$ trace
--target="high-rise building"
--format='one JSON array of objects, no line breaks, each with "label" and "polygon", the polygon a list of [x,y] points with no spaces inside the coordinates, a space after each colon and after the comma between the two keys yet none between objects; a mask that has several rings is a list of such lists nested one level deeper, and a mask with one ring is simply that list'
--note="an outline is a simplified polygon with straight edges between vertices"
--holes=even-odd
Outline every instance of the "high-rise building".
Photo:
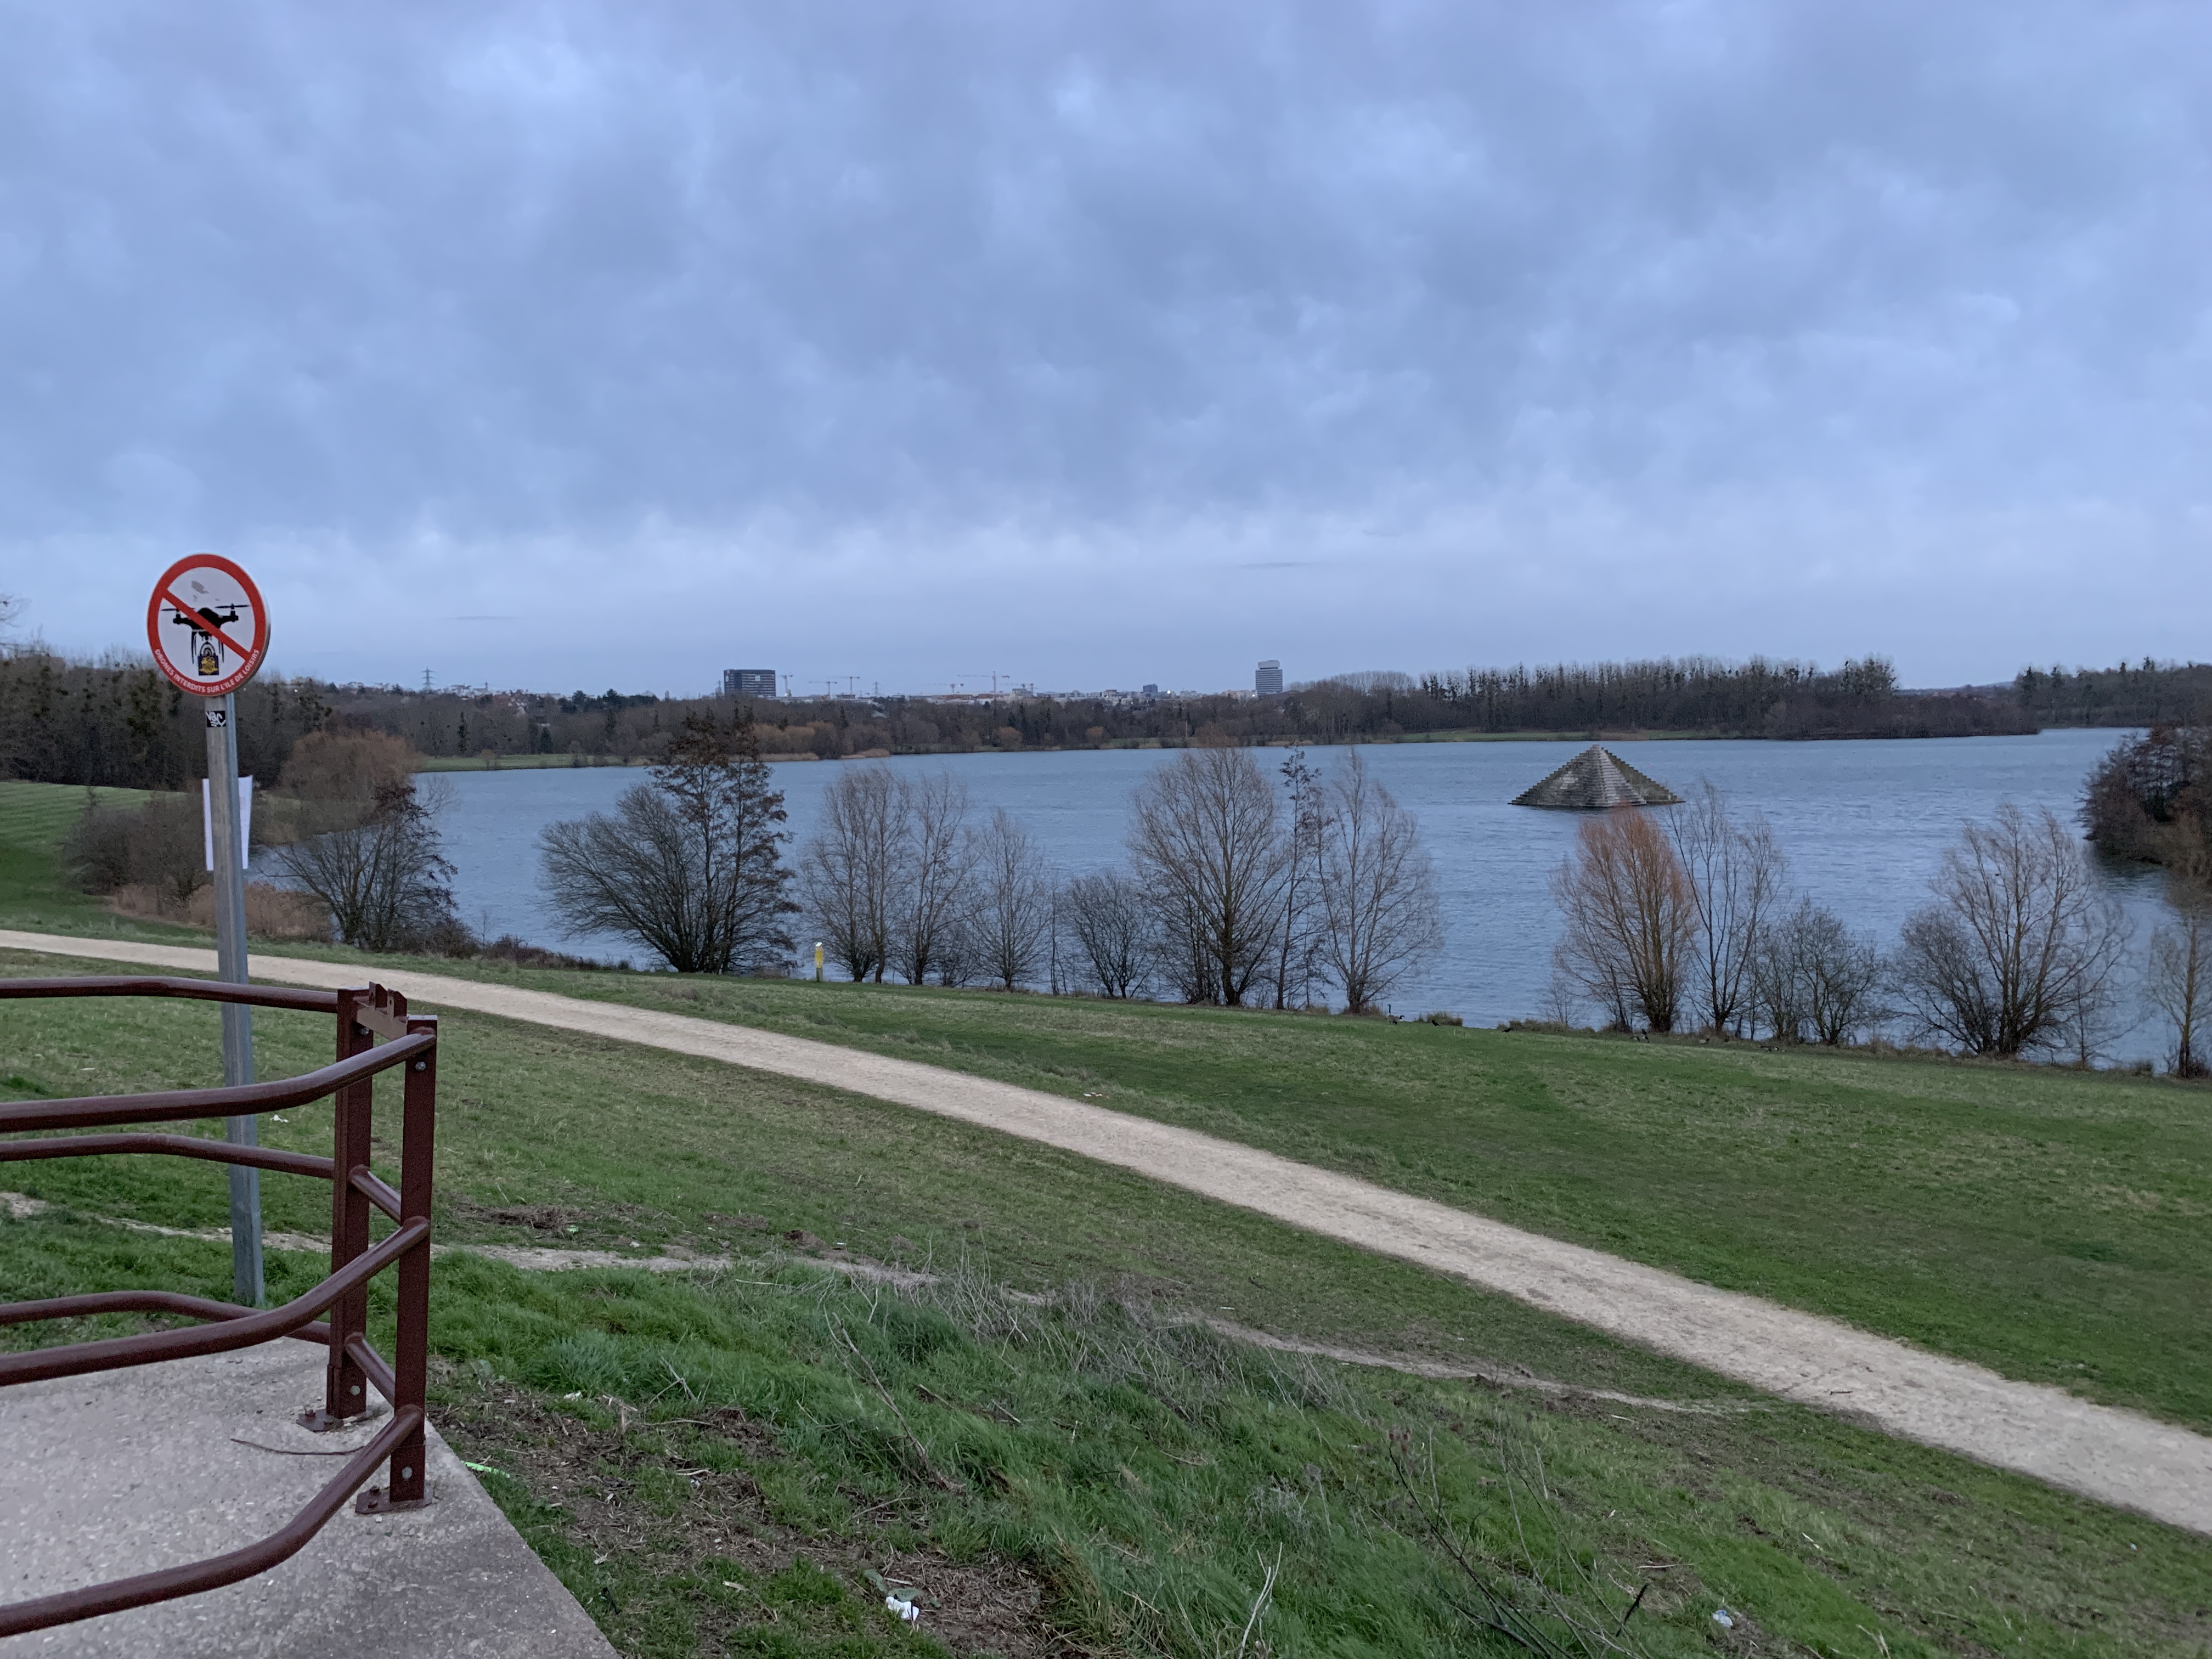
[{"label": "high-rise building", "polygon": [[1283,675],[1279,661],[1273,659],[1263,659],[1257,664],[1255,678],[1255,690],[1257,694],[1266,696],[1280,694],[1284,687]]},{"label": "high-rise building", "polygon": [[724,670],[722,695],[732,698],[775,698],[777,695],[777,672],[770,669],[732,669]]},{"label": "high-rise building", "polygon": [[1159,694],[1159,689],[1157,683],[1145,683],[1141,689],[1141,696],[1149,698],[1156,698]]}]

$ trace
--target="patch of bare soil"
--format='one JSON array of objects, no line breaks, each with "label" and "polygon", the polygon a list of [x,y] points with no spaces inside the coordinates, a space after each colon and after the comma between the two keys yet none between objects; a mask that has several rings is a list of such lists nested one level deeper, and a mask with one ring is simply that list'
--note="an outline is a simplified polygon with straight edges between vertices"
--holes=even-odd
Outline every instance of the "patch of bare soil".
[{"label": "patch of bare soil", "polygon": [[958,1655],[1040,1659],[1071,1651],[1043,1612],[1044,1585],[1028,1568],[1000,1559],[957,1563],[938,1552],[896,1550],[880,1540],[812,1537],[777,1522],[750,1473],[700,1466],[698,1440],[706,1437],[735,1449],[749,1466],[783,1457],[772,1431],[735,1407],[708,1409],[678,1425],[632,1423],[623,1406],[616,1429],[598,1428],[510,1384],[487,1393],[460,1388],[464,1398],[438,1412],[440,1431],[465,1459],[489,1465],[520,1482],[539,1502],[563,1509],[568,1540],[599,1561],[618,1559],[657,1578],[700,1581],[741,1594],[685,1597],[707,1651],[731,1632],[787,1624],[798,1616],[721,1576],[733,1565],[757,1581],[805,1563],[829,1574],[867,1603],[880,1604],[888,1589],[915,1592],[920,1630]]},{"label": "patch of bare soil", "polygon": [[771,1224],[766,1217],[750,1213],[727,1214],[714,1212],[704,1212],[702,1217],[708,1223],[752,1231],[765,1231],[770,1229]]},{"label": "patch of bare soil", "polygon": [[580,1225],[592,1218],[587,1212],[580,1208],[554,1205],[489,1206],[478,1204],[455,1192],[447,1198],[456,1214],[465,1214],[474,1219],[500,1224],[525,1226],[541,1232],[561,1233],[572,1225]]},{"label": "patch of bare soil", "polygon": [[441,1197],[453,1219],[491,1225],[517,1226],[561,1237],[595,1222],[620,1224],[643,1213],[640,1206],[603,1202],[590,1209],[555,1204],[486,1205],[456,1188],[441,1193]]}]

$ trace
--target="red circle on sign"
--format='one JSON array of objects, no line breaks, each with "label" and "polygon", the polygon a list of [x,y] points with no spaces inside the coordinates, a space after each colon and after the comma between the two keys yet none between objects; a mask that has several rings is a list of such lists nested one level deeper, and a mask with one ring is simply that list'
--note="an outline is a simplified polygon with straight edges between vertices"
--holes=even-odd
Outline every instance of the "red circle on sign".
[{"label": "red circle on sign", "polygon": [[148,635],[156,668],[182,690],[202,697],[218,697],[234,691],[253,676],[265,657],[270,633],[267,614],[258,588],[241,567],[219,555],[197,554],[178,561],[157,580],[148,610]]}]

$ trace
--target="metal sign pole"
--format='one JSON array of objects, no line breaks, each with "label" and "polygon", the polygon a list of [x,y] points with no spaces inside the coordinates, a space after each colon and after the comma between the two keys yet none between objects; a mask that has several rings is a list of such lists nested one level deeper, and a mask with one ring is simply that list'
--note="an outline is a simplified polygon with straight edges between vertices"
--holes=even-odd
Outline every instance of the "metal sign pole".
[{"label": "metal sign pole", "polygon": [[[258,589],[241,567],[219,556],[203,552],[178,560],[155,580],[147,611],[148,641],[155,668],[181,690],[202,699],[207,730],[208,840],[214,880],[219,977],[228,983],[248,982],[245,920],[245,828],[238,790],[235,690],[252,678],[265,659],[270,638],[269,616]],[[236,1301],[258,1307],[264,1298],[258,1170],[233,1165],[228,1171]],[[226,1003],[222,1011],[224,1081],[230,1088],[250,1085],[254,1078],[249,1010]],[[226,1119],[226,1139],[234,1146],[251,1146],[258,1141],[257,1118],[244,1115]]]},{"label": "metal sign pole", "polygon": [[[219,979],[240,985],[248,981],[245,915],[244,828],[240,810],[234,695],[210,702],[207,713],[207,746]],[[228,1171],[235,1300],[247,1306],[259,1306],[264,1298],[261,1205],[257,1169],[232,1165]],[[221,1008],[224,1085],[248,1085],[255,1080],[249,1008],[228,1003]],[[226,1119],[226,1139],[237,1146],[258,1145],[258,1119],[249,1115]]]}]

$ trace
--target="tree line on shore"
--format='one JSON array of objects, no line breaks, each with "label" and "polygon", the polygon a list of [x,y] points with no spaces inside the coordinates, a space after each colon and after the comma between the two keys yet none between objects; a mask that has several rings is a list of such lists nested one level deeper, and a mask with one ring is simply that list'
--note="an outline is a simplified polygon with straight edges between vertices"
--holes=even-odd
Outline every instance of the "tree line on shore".
[{"label": "tree line on shore", "polygon": [[2086,782],[2081,818],[2090,839],[2104,852],[2118,857],[2178,867],[2212,860],[2212,720],[2192,726],[2157,725],[2139,737],[2124,739],[2095,766]]},{"label": "tree line on shore", "polygon": [[[1549,1022],[1571,1026],[1593,1008],[1607,1028],[1840,1044],[1896,1026],[1913,1039],[1974,1056],[2055,1055],[2087,1067],[2148,1015],[2162,1019],[2172,1036],[2166,1064],[2177,1077],[2205,1077],[2212,1054],[2212,864],[2196,824],[2193,845],[2171,844],[2164,892],[2166,914],[2140,963],[2142,1007],[2124,1005],[2125,970],[2133,962],[2130,922],[2096,875],[2076,836],[2051,812],[2002,805],[1990,822],[1965,825],[1891,949],[1791,889],[1784,851],[1762,817],[1737,814],[1709,781],[1677,807],[1614,812],[1586,821],[1552,883],[1564,926],[1554,955]],[[2083,816],[2094,821],[2094,782]]]},{"label": "tree line on shore", "polygon": [[[1332,997],[1367,1012],[1441,947],[1436,883],[1414,822],[1349,750],[1326,776],[1294,750],[1268,775],[1255,750],[1223,744],[1186,749],[1153,770],[1133,793],[1125,866],[1054,872],[1018,817],[977,811],[956,777],[853,765],[826,792],[818,827],[788,862],[785,808],[750,721],[691,715],[647,776],[608,812],[550,825],[540,841],[544,882],[556,912],[577,935],[620,936],[680,972],[787,971],[801,923],[846,977],[1296,1008]],[[2001,807],[1991,823],[1967,825],[1890,949],[1790,889],[1784,853],[1762,817],[1738,813],[1709,781],[1677,807],[1592,817],[1552,882],[1563,922],[1545,1019],[1569,1026],[1592,1012],[1609,1028],[1839,1043],[1888,1028],[1972,1055],[2058,1054],[2087,1065],[2148,1014],[2166,1022],[2170,1071],[2203,1076],[2212,1038],[2212,730],[2181,726],[2124,740],[2090,774],[2081,821],[2103,851],[2162,864],[2166,915],[2136,959],[2127,925],[2070,831],[2051,813]],[[255,824],[290,888],[258,887],[257,930],[336,937],[359,947],[580,963],[516,939],[480,940],[458,918],[435,819],[405,744],[374,732],[334,728],[301,737]],[[198,800],[160,793],[134,811],[89,805],[64,846],[64,867],[82,889],[137,900],[148,914],[191,918],[205,887]],[[2128,966],[2141,965],[2142,1008],[2120,1006]]]},{"label": "tree line on shore", "polygon": [[2041,725],[2072,726],[2160,726],[2212,725],[2212,664],[2159,662],[2147,658],[2134,665],[2122,664],[2110,669],[2026,668],[2013,682],[2013,696],[2020,707]]},{"label": "tree line on shore", "polygon": [[825,793],[815,831],[787,864],[785,811],[750,721],[691,718],[648,781],[626,792],[611,811],[550,825],[540,840],[545,891],[574,934],[627,937],[679,971],[781,970],[800,939],[816,940],[846,979],[1133,997],[1161,994],[1188,1003],[1302,1008],[1332,994],[1351,1012],[1369,1012],[1441,945],[1436,884],[1413,819],[1351,751],[1325,775],[1294,750],[1270,779],[1250,749],[1217,745],[1185,750],[1151,773],[1133,794],[1126,866],[1074,872],[1054,870],[1026,824],[1002,808],[980,814],[958,778],[863,764],[846,769]]},{"label": "tree line on shore", "polygon": [[[903,697],[772,700],[754,708],[764,755],[837,759],[878,755],[1159,745],[1334,744],[1456,733],[1686,732],[1763,738],[1952,737],[2025,732],[2049,724],[2203,723],[2212,707],[2212,666],[2148,664],[2103,672],[2025,671],[2010,689],[1984,694],[1901,695],[1887,662],[1869,657],[1826,672],[1807,664],[1754,658],[1740,665],[1691,658],[1411,674],[1340,675],[1261,698],[1225,694],[1121,699],[1014,696],[975,703]],[[238,693],[241,769],[265,778],[281,774],[294,743],[313,730],[380,732],[433,758],[659,759],[691,714],[732,720],[738,710],[726,698],[665,699],[652,694],[429,691],[261,676]],[[203,742],[192,700],[137,659],[71,661],[32,644],[0,648],[0,774],[44,781],[176,789],[198,775]]]},{"label": "tree line on shore", "polygon": [[[1368,1013],[1441,945],[1435,881],[1414,821],[1351,750],[1326,775],[1294,750],[1269,778],[1252,750],[1215,746],[1180,752],[1135,792],[1127,866],[1069,873],[1052,870],[1025,825],[1002,809],[981,815],[951,775],[906,775],[866,763],[848,769],[826,794],[820,826],[789,862],[786,810],[750,721],[692,714],[649,772],[607,811],[548,825],[540,838],[541,877],[552,908],[572,935],[621,938],[678,972],[790,972],[800,922],[847,978],[1248,1006],[1304,1008],[1334,994],[1351,1012]],[[419,782],[406,744],[378,732],[334,729],[302,737],[256,815],[256,834],[281,882],[249,887],[249,926],[258,933],[337,939],[357,948],[590,965],[512,938],[479,939],[459,917],[437,822],[440,781]],[[161,792],[134,809],[89,804],[63,846],[64,869],[76,885],[139,915],[210,923],[198,799]]]}]

